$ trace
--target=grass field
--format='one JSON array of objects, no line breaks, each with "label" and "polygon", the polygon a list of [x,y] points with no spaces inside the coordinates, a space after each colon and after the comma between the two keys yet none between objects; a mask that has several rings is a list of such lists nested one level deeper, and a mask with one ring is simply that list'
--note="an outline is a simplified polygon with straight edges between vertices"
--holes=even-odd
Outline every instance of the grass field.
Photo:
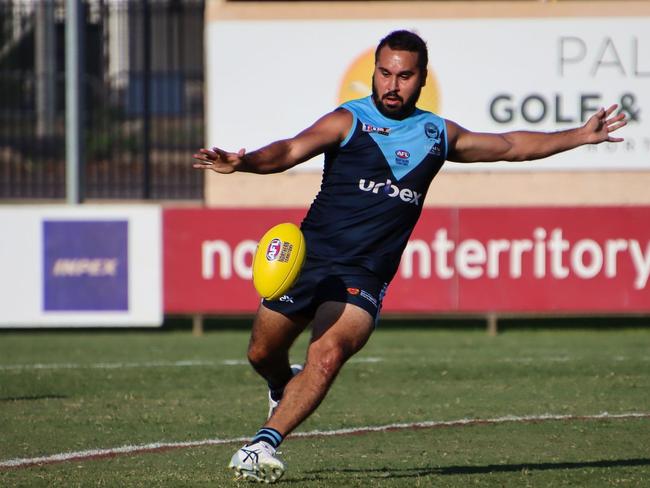
[{"label": "grass field", "polygon": [[[279,485],[295,487],[431,487],[610,487],[650,487],[650,328],[595,329],[512,329],[492,338],[479,329],[429,329],[395,325],[380,328],[360,355],[344,369],[321,408],[299,430],[326,433],[337,429],[432,421],[443,424],[340,435],[317,435],[289,438],[281,448],[289,469]],[[252,435],[263,421],[267,408],[265,386],[245,363],[247,330],[212,330],[198,338],[183,330],[153,332],[75,331],[0,333],[0,487],[66,487],[239,486],[225,467],[240,442],[215,443]],[[43,464],[7,467],[9,461],[45,457]],[[50,456],[81,451],[79,458],[55,463]],[[307,343],[304,336],[296,347],[294,359],[300,361]],[[132,445],[131,452],[93,451]],[[157,449],[142,450],[151,443],[170,443]],[[494,422],[453,422],[465,419],[490,420]],[[197,441],[198,445],[183,447],[177,443]],[[644,414],[636,417],[612,417],[629,413]],[[590,417],[607,412],[611,417]],[[547,414],[563,417],[545,420]]]}]

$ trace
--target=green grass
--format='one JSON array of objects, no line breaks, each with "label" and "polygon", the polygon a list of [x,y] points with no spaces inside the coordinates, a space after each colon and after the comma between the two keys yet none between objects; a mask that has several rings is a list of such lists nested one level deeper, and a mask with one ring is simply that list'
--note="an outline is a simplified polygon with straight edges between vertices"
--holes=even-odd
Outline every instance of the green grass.
[{"label": "green grass", "polygon": [[[266,413],[265,385],[246,364],[224,365],[223,360],[244,360],[248,336],[245,330],[212,331],[197,339],[185,331],[120,332],[75,331],[0,333],[0,461],[124,445],[234,438],[255,433]],[[380,328],[357,358],[380,361],[348,363],[321,408],[299,429],[305,431],[420,421],[550,414],[582,415],[650,412],[650,329],[511,330],[492,338],[480,330],[415,329],[406,327]],[[650,478],[650,418],[629,419],[570,420],[393,431],[336,437],[289,438],[281,448],[290,468],[280,484],[294,487],[359,486],[405,487],[420,486],[468,487],[649,486]],[[109,459],[73,461],[26,468],[0,470],[0,486],[237,486],[225,466],[237,444],[124,455]],[[306,335],[296,345],[294,359],[300,361],[306,346]],[[203,361],[195,366],[173,366],[174,361]]]}]

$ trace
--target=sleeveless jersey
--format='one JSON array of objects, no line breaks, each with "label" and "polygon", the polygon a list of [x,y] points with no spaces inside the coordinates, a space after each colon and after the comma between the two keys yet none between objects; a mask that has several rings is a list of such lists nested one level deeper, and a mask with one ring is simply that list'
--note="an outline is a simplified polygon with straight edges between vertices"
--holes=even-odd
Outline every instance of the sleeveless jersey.
[{"label": "sleeveless jersey", "polygon": [[322,184],[301,226],[307,242],[307,258],[326,260],[334,265],[348,265],[361,266],[371,271],[386,282],[390,282],[398,268],[401,256],[420,214],[429,185],[446,158],[447,148],[446,128],[444,120],[435,114],[417,109],[412,115],[403,120],[389,119],[379,112],[371,97],[346,102],[338,108],[348,110],[353,116],[352,128],[338,148],[326,152]]}]

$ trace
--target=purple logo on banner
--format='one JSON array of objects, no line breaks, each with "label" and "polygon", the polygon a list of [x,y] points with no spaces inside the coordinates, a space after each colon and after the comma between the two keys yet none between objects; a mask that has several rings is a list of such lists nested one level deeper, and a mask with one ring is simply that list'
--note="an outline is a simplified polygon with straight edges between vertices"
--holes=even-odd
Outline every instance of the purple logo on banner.
[{"label": "purple logo on banner", "polygon": [[128,311],[128,221],[43,221],[44,249],[44,311]]}]

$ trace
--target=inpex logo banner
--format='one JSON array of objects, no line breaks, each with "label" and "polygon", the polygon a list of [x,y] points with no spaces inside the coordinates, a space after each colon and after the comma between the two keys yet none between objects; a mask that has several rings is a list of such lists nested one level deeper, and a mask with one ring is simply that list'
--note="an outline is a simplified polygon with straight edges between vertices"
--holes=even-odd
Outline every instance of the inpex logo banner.
[{"label": "inpex logo banner", "polygon": [[43,221],[44,255],[44,297],[43,306],[45,311],[128,311],[128,220],[118,221]]}]

